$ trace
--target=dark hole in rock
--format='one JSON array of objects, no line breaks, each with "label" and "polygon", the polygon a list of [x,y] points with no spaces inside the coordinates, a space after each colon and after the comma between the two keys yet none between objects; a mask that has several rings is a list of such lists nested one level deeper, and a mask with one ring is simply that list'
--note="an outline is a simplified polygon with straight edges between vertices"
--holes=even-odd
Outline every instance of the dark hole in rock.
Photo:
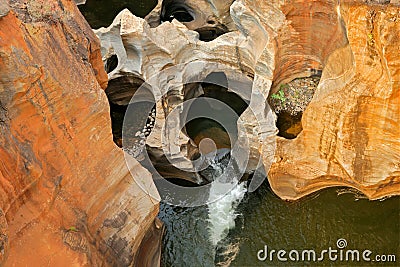
[{"label": "dark hole in rock", "polygon": [[303,113],[311,101],[320,80],[320,71],[316,74],[309,77],[298,78],[293,80],[288,83],[284,83],[280,84],[276,91],[269,96],[269,104],[278,116],[277,123],[277,127],[279,130],[278,136],[280,136],[289,139],[294,139],[301,133],[302,129],[301,121]]},{"label": "dark hole in rock", "polygon": [[[199,145],[201,140],[208,138],[212,139],[215,143],[217,148],[231,148],[231,144],[235,141],[230,139],[230,137],[236,137],[237,132],[230,133],[229,136],[227,132],[226,125],[222,125],[215,120],[207,118],[199,118],[192,120],[185,125],[187,135],[194,141],[196,145]],[[236,124],[235,121],[232,121],[232,130]]]},{"label": "dark hole in rock", "polygon": [[174,10],[168,17],[167,19],[170,21],[171,21],[174,19],[176,19],[181,22],[189,22],[193,20],[194,19],[192,16],[186,9],[182,8],[180,9]]},{"label": "dark hole in rock", "polygon": [[199,40],[206,42],[207,42],[211,41],[224,34],[228,32],[228,29],[225,27],[221,25],[217,25],[219,26],[211,27],[205,27],[196,29],[196,30],[199,34]]},{"label": "dark hole in rock", "polygon": [[112,126],[113,141],[120,147],[122,147],[122,129],[124,117],[125,113],[127,109],[127,106],[110,103],[110,113]]},{"label": "dark hole in rock", "polygon": [[109,58],[108,58],[105,64],[105,69],[107,73],[109,73],[116,69],[118,65],[118,59],[117,55],[113,55]]},{"label": "dark hole in rock", "polygon": [[287,112],[283,111],[278,114],[278,117],[276,125],[279,130],[278,135],[287,139],[293,139],[297,137],[298,135],[302,130],[302,126],[301,121],[303,113],[301,112],[300,112],[295,115],[293,115]]},{"label": "dark hole in rock", "polygon": [[[110,80],[107,88],[105,91],[109,101],[110,107],[110,113],[112,125],[113,141],[120,147],[122,147],[122,140],[123,130],[126,131],[125,137],[134,140],[142,140],[148,136],[154,126],[156,113],[154,97],[149,86],[144,81],[141,77],[131,73],[128,73],[123,76]],[[136,99],[141,99],[141,101],[133,103],[130,103],[132,98],[135,94]],[[127,110],[129,110],[130,115],[126,121],[125,119]]]},{"label": "dark hole in rock", "polygon": [[191,11],[189,7],[182,3],[178,3],[174,2],[168,3],[166,0],[165,3],[162,8],[161,15],[161,23],[167,21],[171,22],[174,18],[181,22],[190,22],[194,20],[194,15],[192,11]]},{"label": "dark hole in rock", "polygon": [[[161,12],[160,19],[160,23],[167,21],[171,22],[173,19],[177,19],[179,21],[183,23],[193,23],[198,26],[196,27],[190,24],[186,24],[189,29],[199,32],[199,40],[207,42],[211,41],[224,34],[230,31],[228,29],[225,25],[219,23],[216,21],[211,19],[202,21],[200,14],[199,16],[196,12],[201,12],[200,10],[194,11],[190,6],[179,0],[165,0],[162,7]],[[210,26],[203,26],[208,24]],[[147,18],[151,21],[150,17]],[[203,25],[201,27],[198,25]]]},{"label": "dark hole in rock", "polygon": [[[105,91],[107,96],[110,103],[121,105],[128,105],[136,91],[144,84],[144,80],[139,76],[132,73],[121,73],[123,76],[116,78],[109,81],[108,86]],[[145,85],[143,86],[147,88],[149,86]]]},{"label": "dark hole in rock", "polygon": [[[222,72],[216,72],[209,75],[200,83],[192,83],[185,86],[185,100],[195,98],[188,111],[187,118],[193,118],[198,114],[207,115],[191,120],[187,120],[184,130],[188,137],[198,145],[203,138],[211,138],[215,143],[217,148],[231,148],[231,144],[235,142],[237,138],[237,121],[239,117],[245,110],[248,106],[248,103],[235,93],[228,91],[228,81],[226,75]],[[207,98],[216,99],[211,102],[206,100]],[[229,137],[234,138],[231,141]]]}]

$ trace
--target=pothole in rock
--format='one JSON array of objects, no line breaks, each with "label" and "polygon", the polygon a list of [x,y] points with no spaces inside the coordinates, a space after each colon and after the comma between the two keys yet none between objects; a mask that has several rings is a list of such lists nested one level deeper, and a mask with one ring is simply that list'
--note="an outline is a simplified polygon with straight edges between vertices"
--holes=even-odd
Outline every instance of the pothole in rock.
[{"label": "pothole in rock", "polygon": [[[129,144],[139,143],[144,144],[146,136],[149,136],[154,126],[156,114],[155,100],[150,88],[149,85],[145,84],[143,79],[136,75],[132,74],[126,74],[126,75],[110,80],[107,88],[105,91],[109,101],[110,107],[110,113],[112,126],[113,140],[121,148],[123,144],[122,135],[123,137],[123,128],[126,132],[124,139],[128,138]],[[142,101],[131,103],[133,95]],[[127,109],[131,115],[127,120],[125,120]]]},{"label": "pothole in rock", "polygon": [[110,56],[107,60],[105,64],[105,69],[107,73],[107,74],[111,72],[117,68],[118,64],[118,59],[117,55],[113,54],[115,55]]},{"label": "pothole in rock", "polygon": [[301,121],[303,113],[312,99],[320,80],[320,75],[313,75],[313,76],[295,79],[288,83],[284,84],[280,84],[277,91],[269,95],[269,103],[272,109],[274,110],[278,117],[277,122],[277,127],[279,130],[278,136],[280,136],[289,139],[295,139],[302,130],[302,126]]},{"label": "pothole in rock", "polygon": [[[226,75],[222,72],[218,72],[209,74],[202,82],[197,82],[189,83],[184,86],[184,107],[179,114],[179,125],[177,125],[186,136],[190,138],[190,141],[181,146],[181,153],[188,159],[193,161],[202,162],[201,160],[197,161],[201,156],[209,155],[218,150],[222,149],[230,151],[231,147],[237,140],[237,122],[239,117],[244,111],[248,107],[248,103],[235,93],[228,90],[229,85]],[[200,173],[188,171],[184,169],[180,169],[174,166],[165,155],[163,150],[158,147],[145,146],[152,165],[163,178],[176,185],[182,185],[190,187],[195,185],[198,186],[210,182],[209,180],[202,177]],[[174,95],[166,95],[166,102],[175,102],[180,100],[174,99]],[[157,181],[159,187],[164,182],[160,179],[162,181]],[[247,87],[251,90],[250,86]]]},{"label": "pothole in rock", "polygon": [[[237,123],[239,116],[248,108],[248,103],[235,93],[229,91],[228,86],[228,81],[226,76],[222,71],[209,74],[202,83],[194,83],[186,85],[184,89],[185,93],[185,100],[194,99],[188,111],[187,118],[194,117],[198,114],[207,115],[200,118],[196,118],[187,122],[184,129],[185,134],[198,146],[203,139],[208,138],[214,141],[217,149],[224,148],[231,149],[231,144],[235,143],[237,136]],[[214,99],[215,101],[209,101],[206,99]]]},{"label": "pothole in rock", "polygon": [[205,2],[195,2],[175,0],[164,0],[159,18],[153,17],[150,14],[147,18],[151,26],[155,26],[159,23],[154,24],[150,21],[158,21],[161,23],[168,21],[170,22],[175,19],[184,24],[188,29],[193,30],[199,33],[199,40],[206,42],[209,42],[230,31],[223,21],[225,19],[215,17],[212,6]]}]

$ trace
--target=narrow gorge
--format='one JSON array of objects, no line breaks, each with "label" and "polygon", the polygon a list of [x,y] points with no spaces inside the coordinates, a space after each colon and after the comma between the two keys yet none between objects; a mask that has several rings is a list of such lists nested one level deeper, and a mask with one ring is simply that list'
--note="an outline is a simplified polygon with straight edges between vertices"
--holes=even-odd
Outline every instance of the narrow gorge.
[{"label": "narrow gorge", "polygon": [[[0,266],[278,266],[331,265],[330,259],[287,262],[259,260],[265,245],[273,249],[313,249],[321,251],[344,240],[349,248],[370,250],[379,255],[396,255],[397,259],[386,264],[394,267],[400,259],[400,66],[400,2],[396,0],[341,1],[305,0],[264,1],[248,0],[133,0],[87,1],[0,0]],[[335,262],[336,266],[369,266],[370,262]]]}]

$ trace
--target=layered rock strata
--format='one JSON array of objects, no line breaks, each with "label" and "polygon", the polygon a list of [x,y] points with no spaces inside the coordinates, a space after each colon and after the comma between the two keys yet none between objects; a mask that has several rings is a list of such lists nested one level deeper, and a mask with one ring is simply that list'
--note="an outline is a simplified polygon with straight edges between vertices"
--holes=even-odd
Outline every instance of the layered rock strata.
[{"label": "layered rock strata", "polygon": [[320,83],[311,102],[303,115],[303,132],[294,140],[286,140],[278,138],[276,160],[270,171],[270,183],[279,196],[286,199],[296,199],[322,188],[333,186],[347,186],[355,188],[365,194],[371,199],[400,194],[400,130],[399,126],[400,76],[400,61],[397,54],[400,46],[399,7],[394,5],[354,4],[346,3],[337,8],[338,16],[345,30],[342,35],[348,40],[347,44],[331,52],[326,58]]},{"label": "layered rock strata", "polygon": [[[148,172],[138,164],[130,171],[126,166],[123,152],[113,144],[110,127],[109,110],[106,96],[103,90],[107,85],[107,77],[101,59],[99,42],[73,1],[62,0],[58,1],[0,1],[0,191],[0,266],[130,266],[135,264],[138,254],[146,255],[146,251],[140,251],[142,243],[149,243],[149,238],[159,238],[162,226],[153,227],[158,210],[158,202],[151,197],[157,194]],[[148,182],[150,188],[140,188],[134,181],[131,174]]]}]

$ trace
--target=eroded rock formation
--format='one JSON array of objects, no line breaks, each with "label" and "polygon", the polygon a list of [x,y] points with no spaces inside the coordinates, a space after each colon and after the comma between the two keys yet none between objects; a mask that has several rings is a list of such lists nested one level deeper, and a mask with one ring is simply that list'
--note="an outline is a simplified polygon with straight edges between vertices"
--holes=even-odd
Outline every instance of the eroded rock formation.
[{"label": "eroded rock formation", "polygon": [[[107,84],[107,78],[101,59],[98,40],[72,1],[63,0],[57,1],[20,1],[0,2],[0,199],[0,266],[129,266],[135,264],[138,253],[157,259],[157,251],[148,244],[155,238],[159,238],[163,226],[154,221],[158,211],[158,202],[148,194],[157,195],[156,189],[152,186],[151,175],[137,163],[131,171],[126,167],[123,152],[113,144],[112,139],[107,99],[103,89]],[[140,188],[133,180],[131,174],[149,182],[149,188]],[[140,251],[141,245],[149,251]]]},{"label": "eroded rock formation", "polygon": [[[129,74],[146,81],[154,90],[156,99],[162,99],[162,104],[157,106],[158,124],[164,125],[163,119],[184,101],[205,95],[202,87],[193,85],[191,79],[201,83],[210,75],[223,72],[229,79],[227,88],[248,103],[248,107],[240,116],[242,128],[238,127],[239,137],[248,137],[251,156],[246,171],[254,171],[258,166],[260,156],[272,188],[277,195],[284,199],[296,199],[322,188],[333,186],[348,186],[358,189],[372,199],[400,194],[399,173],[400,169],[399,96],[399,60],[397,55],[399,44],[399,2],[381,1],[266,1],[241,0],[233,1],[175,1],[163,0],[144,20],[136,17],[127,10],[122,11],[108,29],[103,28],[96,31],[101,40],[103,60],[113,62],[112,58],[118,62],[109,74],[110,81]],[[305,112],[295,135],[302,131],[294,140],[288,140],[276,136],[275,117],[266,100],[272,94],[282,85],[299,78],[305,78],[322,73],[322,77],[313,98]],[[182,139],[182,132],[169,130],[181,122],[177,116],[169,127],[167,122],[165,153],[178,156],[189,135]],[[202,133],[188,142],[197,146],[201,138],[216,138],[214,133],[209,135]],[[160,139],[149,138],[146,144],[161,147]],[[156,122],[155,132],[161,131]]]},{"label": "eroded rock formation", "polygon": [[[200,33],[191,30],[193,22],[181,23],[175,20],[150,27],[146,20],[136,17],[127,10],[121,12],[110,27],[100,29],[95,31],[102,41],[102,49],[103,59],[106,63],[116,55],[118,64],[109,74],[110,82],[128,74],[140,77],[149,84],[156,100],[162,100],[163,104],[158,106],[157,114],[164,114],[170,116],[171,128],[167,124],[166,131],[165,153],[175,156],[180,154],[182,145],[187,142],[188,138],[183,137],[178,128],[184,126],[176,115],[171,115],[171,111],[187,100],[194,98],[204,93],[203,87],[191,86],[195,83],[201,83],[213,74],[224,73],[227,78],[226,84],[229,90],[239,96],[246,102],[253,106],[244,110],[240,116],[243,122],[243,127],[239,129],[238,139],[243,138],[248,139],[250,144],[250,163],[248,169],[253,171],[259,164],[259,153],[263,148],[273,146],[267,151],[273,151],[274,137],[276,131],[272,111],[268,109],[266,101],[268,90],[272,82],[272,67],[274,48],[268,38],[268,29],[259,25],[256,21],[245,21],[242,25],[242,17],[258,17],[253,11],[245,7],[244,3],[236,2],[231,6],[231,23],[215,22],[216,27],[221,24],[227,24],[227,32],[214,41],[210,40],[202,41]],[[283,23],[283,15],[276,9],[276,17],[266,19],[272,23]],[[158,14],[158,21],[162,22],[162,11],[158,12],[154,11],[148,19],[155,21]],[[158,121],[152,134],[159,136],[165,133],[157,133],[157,124],[164,125],[164,121]],[[161,147],[161,143],[150,143],[155,139],[150,138],[149,145]],[[206,7],[199,10],[209,10],[210,3],[201,3]],[[259,100],[250,102],[252,97]],[[203,26],[201,21],[195,23]],[[252,84],[254,75],[256,82]],[[218,15],[214,16],[218,22]],[[272,161],[272,153],[269,160]]]},{"label": "eroded rock formation", "polygon": [[400,84],[398,48],[400,44],[399,7],[392,5],[347,4],[340,5],[337,10],[345,30],[341,35],[349,40],[347,44],[334,50],[324,58],[324,68],[320,84],[303,117],[303,132],[294,140],[278,139],[276,162],[270,170],[270,182],[275,191],[282,197],[288,199],[295,199],[327,186],[348,186],[358,189],[372,199],[400,194],[400,137],[399,118]]}]

